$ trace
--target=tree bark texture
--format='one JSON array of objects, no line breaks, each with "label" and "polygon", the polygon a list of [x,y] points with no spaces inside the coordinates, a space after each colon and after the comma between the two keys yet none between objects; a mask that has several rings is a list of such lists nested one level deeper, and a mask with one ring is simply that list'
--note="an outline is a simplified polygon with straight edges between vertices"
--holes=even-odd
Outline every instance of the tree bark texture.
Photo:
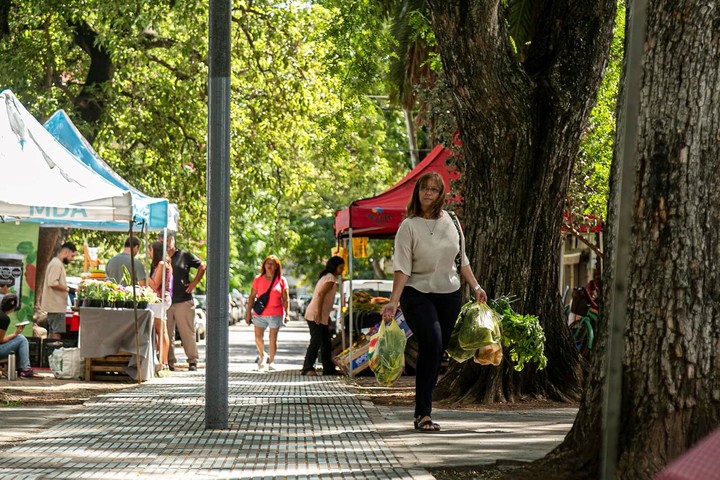
[{"label": "tree bark texture", "polygon": [[64,242],[66,237],[66,230],[59,228],[39,228],[38,252],[36,268],[35,295],[35,308],[37,309],[41,303],[46,271],[49,262],[57,253]]},{"label": "tree bark texture", "polygon": [[75,107],[85,121],[94,126],[91,133],[86,133],[87,140],[92,144],[99,128],[98,124],[105,108],[105,97],[104,86],[113,79],[114,71],[114,65],[110,55],[105,46],[98,42],[98,34],[84,21],[69,23],[74,29],[74,42],[87,53],[90,61],[85,83],[75,101]]},{"label": "tree bark texture", "polygon": [[[720,78],[717,67],[720,61],[720,35],[717,28],[720,12],[717,7],[703,2],[649,1],[638,123],[638,154],[633,211],[623,366],[622,414],[617,479],[649,479],[720,424],[720,230],[720,190],[715,183],[720,174]],[[565,478],[597,478],[601,432],[602,400],[606,367],[607,330],[601,328],[589,382],[574,426],[562,445],[542,462],[558,464],[561,458],[577,463]],[[617,237],[616,225],[620,164],[618,145],[623,144],[619,127],[611,178],[611,197],[608,210],[608,249],[604,284],[608,286],[616,273],[613,268]],[[603,305],[611,305],[612,296],[605,296]],[[624,111],[619,111],[619,122],[624,122]]]},{"label": "tree bark texture", "polygon": [[491,298],[503,295],[516,295],[515,310],[538,315],[546,334],[547,369],[539,372],[530,367],[517,374],[505,363],[503,368],[479,367],[469,362],[454,367],[443,380],[437,394],[470,400],[511,400],[523,394],[560,400],[580,398],[581,366],[562,313],[558,286],[563,205],[582,132],[594,103],[608,54],[615,11],[614,0],[586,2],[550,0],[535,19],[535,32],[524,63],[520,63],[510,44],[500,1],[430,0],[433,28],[437,38],[447,80],[454,97],[454,109],[459,127],[464,163],[463,185],[465,200],[462,214],[468,251],[475,274]]}]

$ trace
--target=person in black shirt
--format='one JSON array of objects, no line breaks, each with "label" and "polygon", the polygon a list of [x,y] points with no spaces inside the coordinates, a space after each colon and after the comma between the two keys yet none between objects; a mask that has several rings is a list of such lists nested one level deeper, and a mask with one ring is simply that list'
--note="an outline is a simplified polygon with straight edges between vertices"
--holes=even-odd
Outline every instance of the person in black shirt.
[{"label": "person in black shirt", "polygon": [[16,326],[16,331],[11,334],[6,334],[11,321],[8,315],[15,311],[19,306],[19,300],[17,295],[10,294],[3,297],[0,301],[0,358],[5,358],[11,353],[15,353],[16,357],[16,367],[21,377],[30,378],[34,376],[29,359],[29,348],[27,339],[22,334],[24,326]]},{"label": "person in black shirt", "polygon": [[[168,365],[170,370],[175,370],[176,358],[174,348],[176,326],[179,333],[189,366],[188,371],[197,371],[198,352],[195,335],[194,323],[195,309],[192,293],[204,275],[206,270],[205,264],[194,254],[176,248],[174,235],[169,234],[167,238],[167,251],[171,258],[173,276],[171,304],[167,312],[167,326],[170,339],[168,358]],[[196,269],[194,278],[190,280],[190,269]]]}]

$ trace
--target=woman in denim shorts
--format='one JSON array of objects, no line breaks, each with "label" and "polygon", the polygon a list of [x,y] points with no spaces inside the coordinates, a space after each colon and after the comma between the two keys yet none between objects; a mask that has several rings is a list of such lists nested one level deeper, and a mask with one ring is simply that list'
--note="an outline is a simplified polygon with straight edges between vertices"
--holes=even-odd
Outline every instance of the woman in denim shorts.
[{"label": "woman in denim shorts", "polygon": [[265,365],[264,333],[267,328],[270,332],[269,336],[268,369],[275,370],[275,356],[277,349],[277,338],[280,327],[287,323],[289,311],[289,293],[287,280],[282,274],[282,267],[279,258],[274,255],[270,255],[263,261],[259,274],[253,281],[250,293],[248,297],[248,303],[245,318],[247,324],[253,323],[255,331],[255,341],[258,352],[258,369],[262,370]]}]

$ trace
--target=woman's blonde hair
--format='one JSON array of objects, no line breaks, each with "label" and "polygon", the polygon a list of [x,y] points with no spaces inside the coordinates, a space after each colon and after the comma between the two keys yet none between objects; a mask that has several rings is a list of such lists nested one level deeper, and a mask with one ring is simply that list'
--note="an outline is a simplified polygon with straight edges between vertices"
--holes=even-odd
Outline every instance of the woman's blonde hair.
[{"label": "woman's blonde hair", "polygon": [[416,182],[410,199],[406,208],[406,213],[407,217],[422,216],[422,208],[419,197],[421,188],[432,182],[436,183],[439,190],[439,193],[437,198],[430,208],[432,218],[438,218],[443,208],[445,201],[445,183],[441,175],[436,172],[429,172],[422,175]]},{"label": "woman's blonde hair", "polygon": [[260,267],[259,271],[261,275],[265,275],[265,269],[266,263],[270,260],[277,264],[276,276],[281,277],[282,275],[282,266],[279,258],[275,255],[270,254],[263,261]]}]

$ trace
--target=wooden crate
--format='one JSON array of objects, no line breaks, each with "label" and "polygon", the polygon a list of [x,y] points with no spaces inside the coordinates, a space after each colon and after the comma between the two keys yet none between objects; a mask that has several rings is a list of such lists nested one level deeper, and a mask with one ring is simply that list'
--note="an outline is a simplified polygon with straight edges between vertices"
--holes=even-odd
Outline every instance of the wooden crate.
[{"label": "wooden crate", "polygon": [[84,377],[86,381],[118,381],[123,382],[128,381],[132,381],[131,377],[125,373],[125,369],[130,361],[131,353],[122,352],[117,354],[103,357],[91,358],[85,358],[85,370]]},{"label": "wooden crate", "polygon": [[336,335],[332,338],[331,345],[332,357],[338,356],[343,350],[342,340],[341,335]]},{"label": "wooden crate", "polygon": [[350,352],[348,348],[342,352],[337,356],[333,358],[334,362],[345,375],[349,375],[351,370],[353,375],[356,375],[368,368],[368,355],[369,345],[365,339],[363,339],[362,343],[359,343],[353,347],[353,355],[350,359]]}]

